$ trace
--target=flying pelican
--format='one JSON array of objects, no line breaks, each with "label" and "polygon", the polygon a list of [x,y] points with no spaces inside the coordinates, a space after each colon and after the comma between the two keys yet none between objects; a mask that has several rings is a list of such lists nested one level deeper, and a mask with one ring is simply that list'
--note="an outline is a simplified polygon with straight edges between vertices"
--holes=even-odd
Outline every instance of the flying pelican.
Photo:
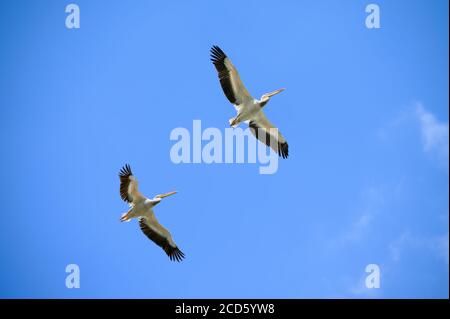
[{"label": "flying pelican", "polygon": [[284,158],[288,158],[288,144],[280,132],[269,121],[263,113],[262,108],[267,104],[271,97],[283,91],[284,88],[273,91],[265,94],[258,100],[252,97],[247,90],[241,80],[237,70],[224,52],[217,46],[211,47],[211,59],[218,73],[219,80],[226,97],[234,106],[237,112],[237,116],[228,121],[233,128],[242,122],[247,122],[253,135],[262,142],[269,146],[280,156]]},{"label": "flying pelican", "polygon": [[173,240],[170,232],[161,225],[157,220],[153,211],[153,207],[160,203],[163,198],[176,194],[176,192],[171,192],[155,196],[153,199],[148,199],[139,192],[137,179],[133,175],[130,167],[127,163],[119,172],[120,182],[120,195],[122,199],[130,204],[130,209],[120,217],[120,221],[129,221],[133,218],[139,218],[139,225],[142,231],[148,238],[154,242],[164,250],[171,260],[181,261],[184,257],[184,253],[179,249]]}]

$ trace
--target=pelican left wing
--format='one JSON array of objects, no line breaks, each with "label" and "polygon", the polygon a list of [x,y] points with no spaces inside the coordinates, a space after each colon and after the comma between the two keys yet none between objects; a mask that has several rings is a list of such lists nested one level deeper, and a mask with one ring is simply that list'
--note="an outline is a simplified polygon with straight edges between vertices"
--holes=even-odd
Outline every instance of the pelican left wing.
[{"label": "pelican left wing", "polygon": [[253,98],[249,93],[241,80],[238,72],[225,53],[217,46],[213,46],[211,49],[211,59],[217,71],[221,86],[226,96],[231,103],[237,106],[246,102],[254,100]]},{"label": "pelican left wing", "polygon": [[120,195],[123,200],[131,204],[135,203],[138,201],[145,199],[145,198],[138,190],[138,180],[134,177],[130,167],[127,163],[119,172],[120,184]]},{"label": "pelican left wing", "polygon": [[[279,131],[266,117],[261,111],[255,119],[248,122],[251,133],[259,140],[264,143],[268,146],[272,148],[277,154],[283,158],[288,158],[288,143]],[[270,129],[276,129],[276,135],[274,131]]]},{"label": "pelican left wing", "polygon": [[154,218],[150,220],[146,218],[139,218],[139,225],[143,233],[151,240],[159,246],[164,250],[171,260],[180,262],[185,256],[184,254],[177,246],[173,241],[171,236],[169,232],[157,222]]}]

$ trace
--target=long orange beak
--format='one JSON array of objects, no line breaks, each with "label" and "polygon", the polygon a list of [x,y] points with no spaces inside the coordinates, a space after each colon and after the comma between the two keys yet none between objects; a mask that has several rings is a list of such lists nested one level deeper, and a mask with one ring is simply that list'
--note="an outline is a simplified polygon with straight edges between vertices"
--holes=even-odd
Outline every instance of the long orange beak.
[{"label": "long orange beak", "polygon": [[266,94],[266,96],[271,97],[275,95],[280,93],[285,90],[285,88],[281,88],[281,89],[276,90],[272,92]]},{"label": "long orange beak", "polygon": [[128,213],[126,213],[122,215],[120,219],[121,222],[126,222],[130,221],[130,216],[129,218]]},{"label": "long orange beak", "polygon": [[177,191],[173,191],[171,192],[159,195],[158,196],[159,198],[163,198],[173,195],[177,193]]}]

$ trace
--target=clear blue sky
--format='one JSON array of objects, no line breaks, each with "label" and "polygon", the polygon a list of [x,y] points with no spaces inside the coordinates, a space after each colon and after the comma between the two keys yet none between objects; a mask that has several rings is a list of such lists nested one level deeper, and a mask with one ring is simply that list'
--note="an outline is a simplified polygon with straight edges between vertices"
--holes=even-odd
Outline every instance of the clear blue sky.
[{"label": "clear blue sky", "polygon": [[[449,268],[448,71],[448,1],[377,1],[381,10],[381,30],[365,28],[365,7],[372,1],[191,1],[131,1],[75,1],[81,8],[81,29],[70,30],[65,27],[67,1],[1,1],[0,6],[0,134],[2,178],[0,185],[3,218],[0,224],[0,297],[77,297],[214,298],[221,297],[334,298],[448,297]],[[220,45],[238,68],[250,92],[257,97],[270,90],[287,87],[266,106],[266,114],[280,127],[290,146],[290,159],[280,161],[276,175],[258,175],[258,164],[173,164],[170,159],[170,132],[177,127],[191,128],[193,119],[202,119],[202,126],[224,129],[235,112],[223,95],[208,55],[212,44]],[[180,192],[159,205],[154,211],[188,257],[183,263],[174,263],[140,232],[137,222],[121,223],[117,220],[128,207],[119,197],[118,170],[126,163],[130,163],[144,193],[149,196],[173,190]],[[381,289],[369,290],[364,286],[366,264],[379,264],[381,272]],[[81,272],[81,289],[65,288],[66,264],[79,264]]]}]

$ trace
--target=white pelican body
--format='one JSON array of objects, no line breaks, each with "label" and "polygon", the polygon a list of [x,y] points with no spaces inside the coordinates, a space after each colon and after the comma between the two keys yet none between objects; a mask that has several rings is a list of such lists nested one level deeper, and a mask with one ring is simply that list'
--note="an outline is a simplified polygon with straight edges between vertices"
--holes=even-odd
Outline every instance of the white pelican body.
[{"label": "white pelican body", "polygon": [[229,120],[230,125],[234,127],[238,125],[242,122],[247,122],[253,135],[262,142],[269,146],[283,158],[288,158],[288,144],[282,135],[275,126],[271,124],[261,109],[267,104],[271,97],[283,91],[285,89],[280,89],[263,95],[259,100],[252,97],[247,90],[241,80],[237,70],[223,51],[217,46],[213,46],[211,50],[211,60],[216,68],[221,85],[225,95],[234,106],[237,112],[237,116]]},{"label": "white pelican body", "polygon": [[139,218],[139,224],[142,231],[148,238],[154,242],[164,250],[171,260],[181,261],[184,257],[184,254],[179,249],[173,240],[170,232],[159,223],[156,218],[153,211],[153,207],[160,203],[163,198],[170,196],[177,192],[172,192],[155,196],[153,199],[146,198],[138,190],[138,181],[133,175],[129,165],[125,165],[121,170],[119,174],[120,180],[120,194],[122,199],[130,204],[130,208],[128,212],[122,215],[120,221],[129,221],[133,218]]}]

